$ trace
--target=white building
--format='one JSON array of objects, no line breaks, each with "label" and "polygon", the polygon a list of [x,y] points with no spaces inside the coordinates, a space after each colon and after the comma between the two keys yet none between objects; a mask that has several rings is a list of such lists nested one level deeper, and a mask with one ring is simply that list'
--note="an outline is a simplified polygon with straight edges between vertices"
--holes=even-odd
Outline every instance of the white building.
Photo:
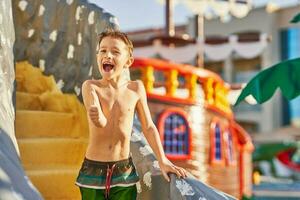
[{"label": "white building", "polygon": [[[225,81],[232,84],[237,83],[246,83],[260,70],[271,66],[282,60],[295,57],[300,57],[300,25],[288,23],[300,10],[300,5],[292,7],[285,8],[273,13],[267,13],[265,8],[258,8],[254,9],[245,17],[241,19],[234,18],[226,24],[217,19],[213,20],[205,20],[204,27],[205,36],[208,37],[212,35],[227,36],[234,34],[249,32],[264,33],[268,35],[271,39],[262,54],[252,59],[245,59],[239,57],[234,53],[226,59],[219,62],[215,62],[205,59],[205,68],[209,69],[216,72],[222,76]],[[250,105],[246,103],[242,103],[238,106],[233,108],[235,112],[236,119],[241,124],[250,132],[269,132],[300,117],[299,107],[297,108],[298,103],[294,103],[293,109],[289,109],[288,102],[284,100],[278,91],[269,101],[261,105]],[[152,29],[130,32],[129,36],[134,40],[148,39],[156,35],[160,35],[163,33],[163,29]],[[195,33],[194,26],[194,18],[190,18],[187,25],[177,26],[175,30],[177,35],[189,34],[193,38]],[[300,100],[295,100],[299,102]]]},{"label": "white building", "polygon": [[[268,34],[272,38],[267,47],[259,57],[248,60],[238,58],[234,55],[222,62],[222,69],[221,73],[226,81],[230,83],[243,82],[247,82],[260,70],[271,66],[277,63],[281,60],[296,57],[300,57],[300,29],[300,25],[292,24],[288,22],[300,11],[300,5],[297,6],[283,9],[273,13],[267,13],[264,8],[259,8],[251,11],[248,16],[242,19],[234,19],[227,23],[221,23],[219,20],[205,21],[205,35],[215,35],[216,33],[222,35],[229,35],[235,33],[249,31],[255,31]],[[287,123],[288,123],[290,117],[285,113],[289,111],[288,107],[283,105],[285,103],[280,93],[278,91],[269,101],[261,105],[249,105],[245,103],[234,108],[236,115],[236,119],[250,131],[259,132],[269,132]],[[297,112],[293,118],[299,118],[299,111],[296,111],[296,106],[294,106],[291,112]],[[284,34],[290,34],[290,38],[285,37]],[[288,47],[288,43],[292,43],[292,47]],[[285,55],[286,51],[290,51],[289,55]],[[293,29],[292,33],[286,33],[292,29]],[[193,32],[192,27],[189,29]],[[291,48],[289,50],[285,48]]]}]

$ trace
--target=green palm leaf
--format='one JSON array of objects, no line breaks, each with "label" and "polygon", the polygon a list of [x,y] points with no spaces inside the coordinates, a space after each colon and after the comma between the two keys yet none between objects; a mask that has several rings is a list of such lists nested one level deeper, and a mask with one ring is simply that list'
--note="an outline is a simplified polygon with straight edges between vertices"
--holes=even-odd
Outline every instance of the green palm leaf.
[{"label": "green palm leaf", "polygon": [[294,17],[290,22],[292,23],[296,23],[300,22],[300,13],[299,13],[295,16]]},{"label": "green palm leaf", "polygon": [[266,101],[272,97],[277,88],[280,88],[283,95],[289,100],[294,98],[300,95],[300,58],[289,60],[277,64],[269,68],[264,70],[259,73],[252,79],[250,81],[242,91],[237,100],[235,104],[236,105],[238,104],[248,96],[252,95],[256,100],[260,104]]}]

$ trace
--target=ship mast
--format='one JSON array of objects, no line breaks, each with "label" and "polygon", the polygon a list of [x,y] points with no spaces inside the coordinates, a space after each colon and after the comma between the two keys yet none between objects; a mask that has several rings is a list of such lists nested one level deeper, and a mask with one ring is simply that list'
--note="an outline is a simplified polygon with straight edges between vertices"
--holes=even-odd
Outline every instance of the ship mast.
[{"label": "ship mast", "polygon": [[[166,0],[165,13],[165,34],[166,36],[171,38],[175,36],[175,28],[173,18],[173,11],[174,7],[173,4],[173,0]],[[195,25],[194,23],[195,29],[195,37],[196,41],[203,41],[204,43],[204,16],[200,14],[196,14],[198,15],[195,15]],[[204,62],[203,47],[201,44],[199,51],[199,52],[196,58],[196,64],[198,67],[202,67],[204,66]]]},{"label": "ship mast", "polygon": [[173,19],[173,0],[166,0],[165,13],[166,14],[165,17],[165,32],[166,36],[173,37],[175,35],[175,31]]}]

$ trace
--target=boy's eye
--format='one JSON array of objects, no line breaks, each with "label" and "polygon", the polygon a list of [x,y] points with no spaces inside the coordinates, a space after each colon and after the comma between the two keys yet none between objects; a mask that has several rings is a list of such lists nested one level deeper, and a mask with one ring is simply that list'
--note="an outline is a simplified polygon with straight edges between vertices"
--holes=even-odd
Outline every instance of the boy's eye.
[{"label": "boy's eye", "polygon": [[120,52],[118,51],[113,51],[113,54],[120,54]]},{"label": "boy's eye", "polygon": [[107,51],[103,49],[98,52],[102,53],[105,53]]}]

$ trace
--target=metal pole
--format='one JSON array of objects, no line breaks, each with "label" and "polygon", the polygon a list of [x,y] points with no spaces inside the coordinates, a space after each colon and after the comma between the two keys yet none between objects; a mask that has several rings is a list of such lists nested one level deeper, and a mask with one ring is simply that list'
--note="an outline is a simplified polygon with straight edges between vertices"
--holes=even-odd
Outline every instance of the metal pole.
[{"label": "metal pole", "polygon": [[[204,29],[204,16],[202,14],[199,14],[195,15],[195,37],[197,40],[205,42]],[[196,65],[201,68],[204,67],[204,46],[200,46],[199,52],[196,58]]]},{"label": "metal pole", "polygon": [[166,35],[169,36],[174,36],[175,34],[174,24],[173,19],[173,0],[166,0],[166,8],[165,12],[166,14],[165,18],[166,22]]}]

